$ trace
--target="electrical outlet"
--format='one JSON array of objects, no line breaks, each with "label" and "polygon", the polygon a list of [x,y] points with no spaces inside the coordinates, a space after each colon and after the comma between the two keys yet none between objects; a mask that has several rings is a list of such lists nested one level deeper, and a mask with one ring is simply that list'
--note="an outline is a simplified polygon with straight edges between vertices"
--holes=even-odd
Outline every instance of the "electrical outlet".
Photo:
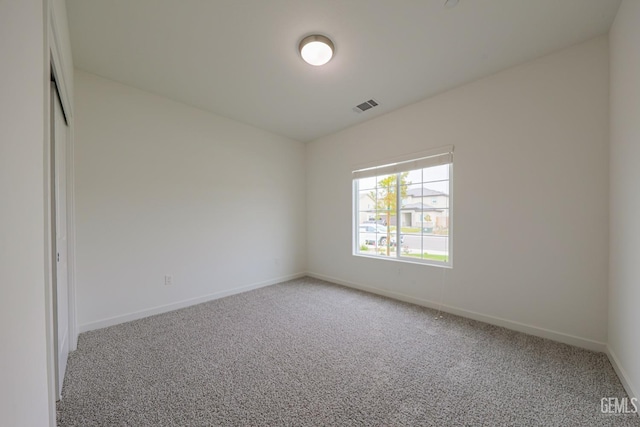
[{"label": "electrical outlet", "polygon": [[171,275],[165,275],[164,278],[165,278],[164,282],[165,286],[169,286],[173,285],[173,276]]}]

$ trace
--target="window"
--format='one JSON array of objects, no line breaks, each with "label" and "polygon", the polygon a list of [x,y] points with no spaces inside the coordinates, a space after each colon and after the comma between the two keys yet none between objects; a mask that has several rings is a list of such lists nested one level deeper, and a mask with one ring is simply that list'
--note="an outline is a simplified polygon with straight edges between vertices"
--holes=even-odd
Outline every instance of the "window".
[{"label": "window", "polygon": [[453,147],[449,146],[444,148],[379,166],[363,168],[353,171],[354,227],[354,254],[358,255],[444,266],[451,266],[451,181],[453,165]]}]

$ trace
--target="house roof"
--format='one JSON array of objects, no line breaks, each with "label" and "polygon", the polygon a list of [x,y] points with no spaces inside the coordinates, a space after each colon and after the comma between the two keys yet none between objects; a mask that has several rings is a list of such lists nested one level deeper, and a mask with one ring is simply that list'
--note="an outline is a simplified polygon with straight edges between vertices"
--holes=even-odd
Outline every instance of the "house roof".
[{"label": "house roof", "polygon": [[441,192],[424,187],[422,188],[412,188],[407,190],[407,196],[415,197],[419,197],[424,196],[422,197],[443,196],[449,196],[445,193]]},{"label": "house roof", "polygon": [[442,208],[434,207],[430,205],[417,202],[419,203],[414,203],[406,204],[402,205],[402,209],[405,210],[413,210],[425,212],[440,212],[444,209]]}]

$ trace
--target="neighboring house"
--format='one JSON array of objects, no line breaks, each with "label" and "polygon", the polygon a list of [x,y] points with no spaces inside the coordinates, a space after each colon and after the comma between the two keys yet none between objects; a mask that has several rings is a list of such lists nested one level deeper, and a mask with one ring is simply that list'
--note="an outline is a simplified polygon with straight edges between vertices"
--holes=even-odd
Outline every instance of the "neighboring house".
[{"label": "neighboring house", "polygon": [[359,222],[361,224],[367,221],[375,220],[376,213],[374,201],[369,197],[368,193],[361,192],[358,202]]},{"label": "neighboring house", "polygon": [[407,190],[406,197],[403,198],[401,205],[402,225],[408,227],[416,227],[423,228],[425,232],[436,232],[448,229],[449,223],[448,206],[449,208],[449,196],[444,193],[424,187],[422,188],[412,188]]},{"label": "neighboring house", "polygon": [[[448,211],[449,203],[449,196],[444,193],[427,188],[412,188],[407,190],[406,196],[402,199],[401,204],[402,225],[405,227],[411,227],[426,228],[428,232],[434,232],[448,229],[449,223]],[[375,202],[370,198],[368,193],[362,192],[359,198],[359,223],[363,223],[366,221],[385,221],[386,217],[383,211],[376,211]],[[396,215],[391,215],[390,225],[396,225]]]},{"label": "neighboring house", "polygon": [[407,190],[406,196],[402,201],[402,205],[403,209],[407,205],[423,201],[427,205],[434,207],[447,208],[449,198],[447,194],[438,191],[422,187],[424,188],[412,188]]}]

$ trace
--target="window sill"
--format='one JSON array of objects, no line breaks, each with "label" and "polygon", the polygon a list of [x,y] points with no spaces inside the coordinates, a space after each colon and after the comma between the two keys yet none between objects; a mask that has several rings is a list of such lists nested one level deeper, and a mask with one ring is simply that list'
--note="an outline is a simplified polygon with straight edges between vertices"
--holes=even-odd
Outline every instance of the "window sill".
[{"label": "window sill", "polygon": [[374,255],[369,255],[355,252],[351,255],[358,257],[376,260],[396,262],[419,265],[425,266],[436,267],[451,269],[453,268],[452,261],[447,262],[447,263],[435,261],[425,260],[412,259],[408,257],[402,257],[398,258],[394,257],[386,257]]}]

